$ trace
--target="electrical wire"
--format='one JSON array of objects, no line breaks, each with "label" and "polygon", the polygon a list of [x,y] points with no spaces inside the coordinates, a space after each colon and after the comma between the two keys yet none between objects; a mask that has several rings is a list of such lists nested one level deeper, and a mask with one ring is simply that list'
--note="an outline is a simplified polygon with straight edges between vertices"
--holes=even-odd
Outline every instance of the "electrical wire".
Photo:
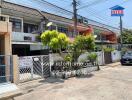
[{"label": "electrical wire", "polygon": [[[109,10],[110,7],[106,8],[100,11],[96,12],[97,14],[100,13],[105,12],[103,11]],[[132,1],[132,0],[127,0],[129,1],[124,1],[116,5],[121,5],[129,2]]]},{"label": "electrical wire", "polygon": [[88,3],[88,4],[78,8],[78,10],[82,9],[95,5],[103,2],[104,1],[109,1],[107,0],[97,0],[91,3]]},{"label": "electrical wire", "polygon": [[[105,22],[107,21],[101,18],[96,16],[96,18],[97,18],[104,21]],[[46,0],[41,0],[44,1]],[[72,11],[71,13],[73,14]],[[108,21],[108,23],[109,23],[109,22]]]}]

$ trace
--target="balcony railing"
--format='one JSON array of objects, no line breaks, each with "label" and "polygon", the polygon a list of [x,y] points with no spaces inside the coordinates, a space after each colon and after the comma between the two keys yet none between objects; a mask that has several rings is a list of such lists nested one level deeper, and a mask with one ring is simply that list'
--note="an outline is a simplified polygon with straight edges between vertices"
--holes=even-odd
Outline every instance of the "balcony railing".
[{"label": "balcony railing", "polygon": [[107,40],[95,40],[96,43],[99,43],[104,42],[109,43],[111,41]]},{"label": "balcony railing", "polygon": [[20,41],[27,42],[38,42],[37,36],[40,36],[37,34],[28,33],[18,32],[12,32],[12,41],[17,41],[22,42]]}]

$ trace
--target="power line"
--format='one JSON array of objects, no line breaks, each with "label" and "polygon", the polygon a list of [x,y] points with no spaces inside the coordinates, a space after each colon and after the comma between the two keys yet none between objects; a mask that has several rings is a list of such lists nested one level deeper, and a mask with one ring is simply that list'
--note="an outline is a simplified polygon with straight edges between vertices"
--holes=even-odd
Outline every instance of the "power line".
[{"label": "power line", "polygon": [[[129,1],[122,1],[124,2],[117,4],[120,5],[130,2],[131,1],[132,1],[132,0],[128,0]],[[109,10],[110,7],[106,8],[96,13],[101,13],[105,11],[105,10]]]},{"label": "power line", "polygon": [[[90,13],[92,14],[90,15],[94,15],[94,17],[106,22],[106,20],[108,24],[110,20],[108,20],[104,17],[100,16],[102,17],[99,17],[100,12],[99,14],[90,8],[91,9],[87,11]],[[126,3],[126,1],[125,1],[120,4],[122,4]],[[108,10],[110,8],[109,6]],[[97,14],[98,14],[98,15],[97,16]]]},{"label": "power line", "polygon": [[97,0],[84,6],[78,8],[78,10],[83,9],[87,7],[89,7],[95,5],[104,1],[109,1],[107,0]]},{"label": "power line", "polygon": [[[109,27],[116,28],[111,26],[107,25],[101,23],[87,18],[85,18],[89,20],[97,23],[101,25],[104,25]],[[70,12],[71,14],[73,14],[73,12],[64,9],[66,11]],[[58,7],[58,6],[55,5],[55,7]],[[45,0],[41,0],[41,1],[45,1]],[[46,2],[50,4],[52,3]],[[78,15],[78,16],[81,16],[81,15]],[[60,9],[61,7],[59,7]],[[53,5],[53,4],[52,4]],[[63,9],[63,8],[62,8]]]}]

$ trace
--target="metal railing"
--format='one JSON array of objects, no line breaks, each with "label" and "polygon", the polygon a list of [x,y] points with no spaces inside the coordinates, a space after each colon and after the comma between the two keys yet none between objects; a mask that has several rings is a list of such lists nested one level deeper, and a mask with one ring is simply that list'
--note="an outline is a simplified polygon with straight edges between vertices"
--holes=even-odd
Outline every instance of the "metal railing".
[{"label": "metal railing", "polygon": [[22,82],[29,81],[35,79],[37,79],[49,76],[50,74],[49,58],[49,56],[47,55],[43,55],[41,56],[29,56],[19,57],[19,81]]},{"label": "metal railing", "polygon": [[8,55],[9,56],[5,55],[0,55],[0,83],[7,82],[12,82],[13,80],[13,71],[12,60],[12,56]]}]

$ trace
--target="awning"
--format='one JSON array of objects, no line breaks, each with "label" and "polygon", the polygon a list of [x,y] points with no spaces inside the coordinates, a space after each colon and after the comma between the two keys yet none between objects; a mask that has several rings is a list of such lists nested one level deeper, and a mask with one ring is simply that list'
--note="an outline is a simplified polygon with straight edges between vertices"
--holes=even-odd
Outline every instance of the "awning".
[{"label": "awning", "polygon": [[22,41],[16,42],[17,41],[14,42],[13,40],[12,44],[16,44],[29,45],[42,45],[42,43],[38,42],[26,42]]}]

